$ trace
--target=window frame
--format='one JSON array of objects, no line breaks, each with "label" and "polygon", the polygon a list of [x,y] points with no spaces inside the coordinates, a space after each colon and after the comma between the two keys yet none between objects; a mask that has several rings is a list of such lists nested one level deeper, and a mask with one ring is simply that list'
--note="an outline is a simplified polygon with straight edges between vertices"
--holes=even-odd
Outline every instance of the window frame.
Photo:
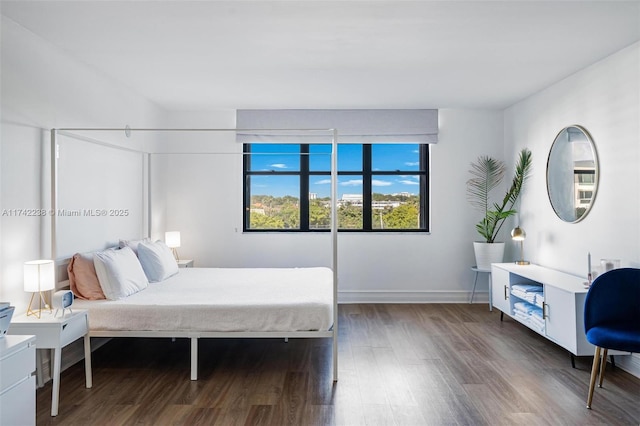
[{"label": "window frame", "polygon": [[[362,191],[363,201],[363,223],[362,229],[344,228],[338,228],[338,232],[373,233],[430,233],[430,202],[430,144],[416,143],[419,148],[419,170],[409,170],[381,171],[372,169],[372,148],[374,144],[362,143],[362,157],[362,170],[350,171],[337,171],[338,177],[345,176],[361,176],[363,181]],[[243,143],[243,231],[248,233],[281,232],[285,233],[327,232],[331,229],[313,229],[309,227],[309,213],[310,207],[309,184],[311,176],[331,176],[331,171],[311,171],[309,167],[309,144],[295,144],[300,146],[300,166],[298,171],[256,171],[250,170],[251,160],[251,143]],[[300,224],[299,229],[250,229],[251,210],[251,176],[300,176],[298,200],[299,204]],[[419,186],[420,208],[419,214],[420,228],[402,228],[382,229],[374,228],[372,223],[373,199],[372,183],[375,176],[405,176],[418,174],[420,182]]]}]

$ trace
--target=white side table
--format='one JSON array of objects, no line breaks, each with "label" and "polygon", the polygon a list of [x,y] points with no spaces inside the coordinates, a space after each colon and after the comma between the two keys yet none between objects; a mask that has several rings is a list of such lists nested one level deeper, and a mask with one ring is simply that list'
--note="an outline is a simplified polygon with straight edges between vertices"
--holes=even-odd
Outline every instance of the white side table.
[{"label": "white side table", "polygon": [[[91,362],[91,353],[89,332],[88,315],[87,311],[81,310],[74,310],[62,315],[57,316],[44,310],[40,319],[33,316],[20,315],[12,319],[8,334],[36,335],[36,349],[53,349],[53,362],[52,377],[53,381],[51,415],[55,417],[58,413],[62,348],[84,336],[84,344],[86,387],[91,389],[92,385]],[[37,362],[38,381],[42,382],[41,362]]]},{"label": "white side table", "polygon": [[475,272],[475,276],[473,288],[469,304],[470,303],[473,303],[473,300],[476,288],[478,276],[481,273],[486,273],[488,276],[489,299],[489,310],[492,311],[492,306],[493,306],[492,302],[491,279],[491,270],[481,269],[476,266],[474,266],[470,269]]},{"label": "white side table", "polygon": [[194,265],[194,261],[191,259],[181,259],[177,261],[179,269],[180,268],[192,268]]}]

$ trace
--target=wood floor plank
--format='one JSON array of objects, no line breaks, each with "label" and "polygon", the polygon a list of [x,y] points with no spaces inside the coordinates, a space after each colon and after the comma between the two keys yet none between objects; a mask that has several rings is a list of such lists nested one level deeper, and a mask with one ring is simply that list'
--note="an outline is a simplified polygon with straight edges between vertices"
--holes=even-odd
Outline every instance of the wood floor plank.
[{"label": "wood floor plank", "polygon": [[419,365],[422,361],[419,353],[416,349],[416,345],[412,340],[412,329],[411,325],[403,321],[398,323],[385,326],[387,337],[397,359],[403,364],[414,364]]},{"label": "wood floor plank", "polygon": [[348,405],[342,404],[336,404],[334,407],[334,420],[336,426],[363,426],[367,425],[363,405],[359,404]]},{"label": "wood floor plank", "polygon": [[[456,397],[445,391],[444,392],[435,387],[429,388],[416,389],[412,391],[415,398],[418,404],[418,408],[424,421],[425,425],[458,425],[451,407],[451,399]],[[408,423],[399,423],[403,425]]]},{"label": "wood floor plank", "polygon": [[387,405],[381,404],[364,404],[363,407],[365,422],[365,424],[369,426],[397,426],[394,419],[393,413]]},{"label": "wood floor plank", "polygon": [[576,358],[576,368],[572,368],[566,351],[511,319],[500,321],[498,312],[489,312],[485,304],[468,304],[353,304],[339,306],[339,382],[332,381],[331,341],[327,339],[295,339],[286,343],[281,339],[201,339],[199,343],[199,381],[189,381],[189,339],[113,339],[93,353],[93,388],[85,389],[83,363],[77,363],[61,375],[59,416],[50,417],[51,383],[37,390],[37,425],[346,425],[435,425],[640,425],[640,379],[609,365],[603,389],[596,389],[592,411],[585,406],[592,357]]},{"label": "wood floor plank", "polygon": [[394,351],[390,348],[373,348],[373,356],[380,372],[382,386],[378,385],[384,390],[387,400],[391,406],[417,406],[417,402],[414,397],[408,385],[406,374],[406,370],[396,357]]},{"label": "wood floor plank", "polygon": [[259,426],[262,425],[270,425],[272,416],[273,406],[271,405],[252,405],[249,411],[249,413],[245,421],[245,425]]},{"label": "wood floor plank", "polygon": [[377,366],[374,354],[372,347],[356,347],[354,350],[354,355],[358,361],[356,369],[361,400],[364,405],[386,405],[388,404],[383,377]]},{"label": "wood floor plank", "polygon": [[[153,424],[160,426],[188,425],[191,424],[213,424],[219,413],[218,409],[199,408],[195,409],[188,405],[168,405],[161,410],[153,421]],[[135,413],[131,417],[132,422],[146,424],[151,424]]]}]

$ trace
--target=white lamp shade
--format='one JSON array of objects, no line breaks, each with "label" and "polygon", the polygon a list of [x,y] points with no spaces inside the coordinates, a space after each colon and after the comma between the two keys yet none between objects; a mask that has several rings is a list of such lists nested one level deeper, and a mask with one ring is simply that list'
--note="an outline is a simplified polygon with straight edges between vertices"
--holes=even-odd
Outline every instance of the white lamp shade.
[{"label": "white lamp shade", "polygon": [[25,262],[24,267],[24,292],[38,292],[51,290],[55,288],[55,279],[54,262],[51,260],[35,260],[33,261]]},{"label": "white lamp shade", "polygon": [[181,243],[180,232],[178,231],[170,231],[165,233],[165,242],[167,246],[171,248],[175,248],[180,247]]}]

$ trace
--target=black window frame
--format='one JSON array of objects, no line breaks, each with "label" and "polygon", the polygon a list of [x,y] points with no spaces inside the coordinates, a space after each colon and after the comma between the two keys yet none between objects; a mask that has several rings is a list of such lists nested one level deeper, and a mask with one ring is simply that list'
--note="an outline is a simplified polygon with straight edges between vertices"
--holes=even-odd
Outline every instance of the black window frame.
[{"label": "black window frame", "polygon": [[[372,144],[362,143],[362,170],[352,171],[337,171],[338,176],[361,176],[363,181],[363,224],[362,229],[346,229],[338,228],[338,232],[375,233],[430,233],[429,210],[430,188],[430,153],[429,144],[419,144],[419,170],[405,170],[381,171],[372,169]],[[300,150],[300,166],[299,171],[288,171],[264,170],[258,171],[250,170],[251,162],[251,143],[244,143],[243,151],[243,232],[255,233],[268,232],[329,232],[329,229],[310,229],[309,224],[309,213],[310,205],[309,188],[310,176],[331,176],[331,171],[311,171],[309,167],[309,144],[299,144]],[[282,176],[291,175],[300,177],[299,211],[300,217],[300,229],[254,229],[250,228],[251,189],[250,176],[261,176]],[[420,228],[400,228],[384,229],[374,228],[372,223],[373,199],[372,183],[375,176],[405,176],[407,175],[419,175],[420,187]]]}]

